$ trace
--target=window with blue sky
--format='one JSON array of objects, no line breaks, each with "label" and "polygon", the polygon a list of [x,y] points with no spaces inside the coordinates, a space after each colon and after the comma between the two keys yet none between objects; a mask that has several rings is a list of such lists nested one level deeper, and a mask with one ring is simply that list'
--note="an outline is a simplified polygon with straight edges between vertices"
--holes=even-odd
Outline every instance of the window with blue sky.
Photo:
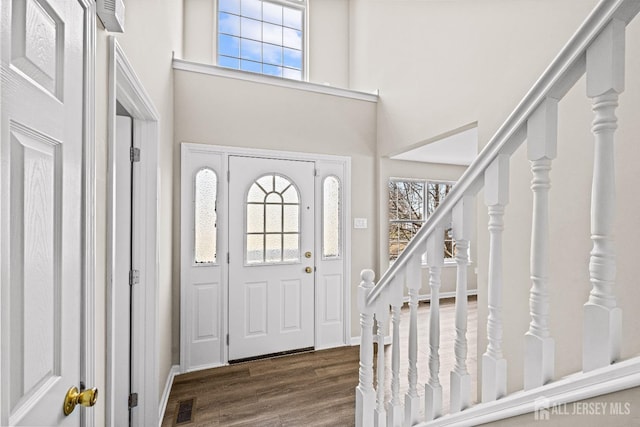
[{"label": "window with blue sky", "polygon": [[217,35],[217,62],[220,66],[280,77],[299,80],[303,78],[304,3],[300,1],[232,0],[218,0]]}]

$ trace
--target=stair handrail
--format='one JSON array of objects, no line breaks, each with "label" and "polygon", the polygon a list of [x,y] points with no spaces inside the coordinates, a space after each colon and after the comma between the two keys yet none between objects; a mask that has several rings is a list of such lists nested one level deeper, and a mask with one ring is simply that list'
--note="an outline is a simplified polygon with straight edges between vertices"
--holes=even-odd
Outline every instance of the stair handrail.
[{"label": "stair handrail", "polygon": [[609,22],[616,19],[628,24],[640,10],[640,0],[602,0],[594,9],[546,69],[467,169],[449,193],[426,221],[401,254],[385,272],[368,294],[366,300],[367,305],[372,305],[390,284],[395,275],[404,267],[409,259],[416,254],[420,247],[424,247],[426,240],[438,225],[443,222],[459,200],[466,194],[474,194],[482,188],[483,174],[500,153],[511,154],[526,140],[526,121],[545,98],[549,97],[560,100],[586,71],[586,49],[606,26]]}]

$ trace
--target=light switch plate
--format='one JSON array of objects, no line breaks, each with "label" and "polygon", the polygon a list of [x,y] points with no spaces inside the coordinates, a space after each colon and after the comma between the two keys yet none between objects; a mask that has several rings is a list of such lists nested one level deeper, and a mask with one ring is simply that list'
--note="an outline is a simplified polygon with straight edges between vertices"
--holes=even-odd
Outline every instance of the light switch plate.
[{"label": "light switch plate", "polygon": [[355,228],[353,229],[367,229],[368,227],[367,222],[367,218],[354,218],[353,223],[354,223],[353,227]]}]

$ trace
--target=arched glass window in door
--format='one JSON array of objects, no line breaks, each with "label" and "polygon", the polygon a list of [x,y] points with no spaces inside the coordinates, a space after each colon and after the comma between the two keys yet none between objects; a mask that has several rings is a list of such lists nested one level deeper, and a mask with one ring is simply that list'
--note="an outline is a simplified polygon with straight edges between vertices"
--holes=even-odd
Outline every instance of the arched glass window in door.
[{"label": "arched glass window in door", "polygon": [[194,226],[195,232],[195,255],[194,259],[196,264],[215,263],[217,258],[217,175],[212,169],[204,168],[197,172],[195,179],[195,222]]},{"label": "arched glass window in door", "polygon": [[247,194],[246,203],[246,241],[245,260],[248,265],[298,262],[300,258],[300,200],[298,190],[290,180],[278,174],[268,174],[257,179],[251,186]]},{"label": "arched glass window in door", "polygon": [[334,176],[327,176],[323,182],[323,214],[322,229],[323,235],[322,254],[324,259],[334,259],[340,257],[340,233],[341,229],[340,218],[341,213],[340,198],[340,182],[338,178]]}]

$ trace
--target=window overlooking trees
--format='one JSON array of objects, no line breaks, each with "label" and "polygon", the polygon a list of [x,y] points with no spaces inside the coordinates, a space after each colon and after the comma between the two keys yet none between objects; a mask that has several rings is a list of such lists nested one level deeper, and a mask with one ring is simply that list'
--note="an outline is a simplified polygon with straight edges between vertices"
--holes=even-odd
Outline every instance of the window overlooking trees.
[{"label": "window overlooking trees", "polygon": [[[389,245],[388,249],[390,262],[397,259],[409,242],[417,233],[427,219],[435,210],[441,202],[449,193],[453,185],[452,183],[414,180],[400,180],[394,179],[389,181],[388,188]],[[453,259],[455,247],[453,240],[451,226],[445,228],[444,245],[444,259]]]},{"label": "window overlooking trees", "polygon": [[291,79],[302,80],[303,74],[305,0],[218,0],[217,33],[217,62],[220,66]]}]

